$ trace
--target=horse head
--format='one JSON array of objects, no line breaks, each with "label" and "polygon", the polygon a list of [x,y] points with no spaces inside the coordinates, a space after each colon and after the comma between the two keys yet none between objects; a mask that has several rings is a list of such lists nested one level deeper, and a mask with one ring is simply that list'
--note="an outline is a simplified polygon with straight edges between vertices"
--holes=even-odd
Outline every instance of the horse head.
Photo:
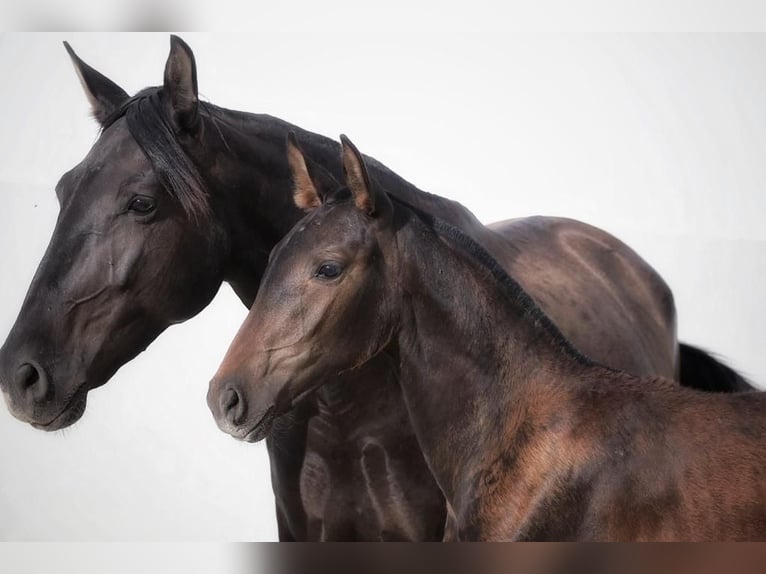
[{"label": "horse head", "polygon": [[16,321],[0,351],[0,385],[11,412],[21,420],[45,430],[58,430],[78,420],[84,411],[88,391],[103,384],[124,364],[145,349],[166,327],[193,316],[211,301],[222,281],[226,237],[199,172],[179,142],[194,140],[203,126],[199,111],[195,62],[191,49],[180,39],[173,36],[162,87],[146,89],[131,98],[124,90],[81,60],[67,44],[68,51],[102,133],[83,160],[60,178],[56,188],[60,209],[53,235],[31,284]]},{"label": "horse head", "polygon": [[367,362],[385,348],[393,335],[397,282],[390,271],[393,236],[393,205],[386,193],[372,184],[363,157],[343,135],[342,160],[345,176],[345,186],[332,185],[332,176],[305,156],[291,135],[287,148],[294,181],[294,200],[297,206],[308,213],[274,249],[255,302],[210,385],[207,402],[220,428],[237,438],[255,442],[266,436],[275,417],[285,413],[329,378]]}]

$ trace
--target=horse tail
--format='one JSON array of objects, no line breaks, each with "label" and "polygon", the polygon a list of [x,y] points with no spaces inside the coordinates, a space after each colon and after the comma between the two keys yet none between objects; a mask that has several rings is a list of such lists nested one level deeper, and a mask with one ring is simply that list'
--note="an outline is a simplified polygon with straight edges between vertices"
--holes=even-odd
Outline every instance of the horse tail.
[{"label": "horse tail", "polygon": [[679,380],[682,385],[700,390],[711,392],[745,392],[758,390],[747,379],[733,369],[716,359],[709,353],[696,347],[682,343],[680,343],[680,369]]}]

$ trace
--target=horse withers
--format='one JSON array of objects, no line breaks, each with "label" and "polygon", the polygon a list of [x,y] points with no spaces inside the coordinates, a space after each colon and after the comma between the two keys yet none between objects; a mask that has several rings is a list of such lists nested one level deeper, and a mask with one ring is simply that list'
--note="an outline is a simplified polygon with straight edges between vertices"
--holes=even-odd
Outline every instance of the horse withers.
[{"label": "horse withers", "polygon": [[297,203],[311,212],[277,245],[255,302],[210,386],[208,402],[220,427],[236,437],[257,441],[267,435],[273,417],[293,407],[330,376],[358,368],[381,354],[394,357],[401,370],[399,380],[410,419],[427,462],[447,500],[460,540],[766,540],[766,395],[762,393],[719,395],[690,390],[662,377],[640,378],[596,364],[576,350],[535,303],[481,246],[455,227],[387,195],[369,178],[362,155],[344,138],[345,187],[323,196],[296,145],[291,143]]}]

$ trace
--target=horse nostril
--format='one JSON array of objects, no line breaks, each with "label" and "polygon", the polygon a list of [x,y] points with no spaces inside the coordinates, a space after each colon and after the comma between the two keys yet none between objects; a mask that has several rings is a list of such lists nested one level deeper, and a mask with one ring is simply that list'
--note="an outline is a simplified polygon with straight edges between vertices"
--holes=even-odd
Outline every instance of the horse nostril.
[{"label": "horse nostril", "polygon": [[238,391],[233,388],[227,388],[221,395],[219,402],[221,413],[228,422],[234,425],[238,425],[242,420],[244,413],[244,403]]},{"label": "horse nostril", "polygon": [[17,370],[15,376],[15,383],[20,390],[22,395],[30,399],[36,403],[43,401],[48,395],[50,388],[47,377],[43,371],[30,363],[23,363]]}]

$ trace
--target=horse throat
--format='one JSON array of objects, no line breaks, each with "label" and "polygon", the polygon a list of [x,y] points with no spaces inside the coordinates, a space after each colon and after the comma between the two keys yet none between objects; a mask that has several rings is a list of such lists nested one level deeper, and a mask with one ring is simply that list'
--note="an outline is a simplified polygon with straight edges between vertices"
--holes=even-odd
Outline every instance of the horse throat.
[{"label": "horse throat", "polygon": [[228,282],[246,306],[251,307],[267,264],[270,251],[304,214],[295,207],[292,198],[292,182],[285,156],[285,142],[290,125],[275,119],[208,106],[201,132],[201,140],[191,140],[182,144],[203,178],[212,207],[227,239],[226,246],[224,280]]}]

